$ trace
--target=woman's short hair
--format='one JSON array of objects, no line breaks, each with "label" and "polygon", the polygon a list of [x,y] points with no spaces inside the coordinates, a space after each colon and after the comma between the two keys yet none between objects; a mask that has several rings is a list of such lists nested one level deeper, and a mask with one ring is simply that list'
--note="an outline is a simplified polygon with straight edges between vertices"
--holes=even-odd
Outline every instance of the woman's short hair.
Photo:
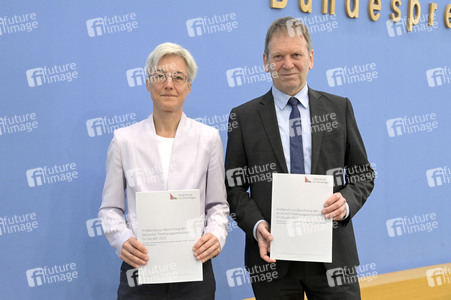
[{"label": "woman's short hair", "polygon": [[147,59],[145,69],[147,77],[149,76],[154,72],[156,67],[159,62],[163,57],[173,55],[178,56],[184,59],[187,66],[188,74],[187,74],[189,82],[194,81],[197,73],[198,67],[194,59],[188,50],[177,44],[167,42],[159,45],[150,53]]}]

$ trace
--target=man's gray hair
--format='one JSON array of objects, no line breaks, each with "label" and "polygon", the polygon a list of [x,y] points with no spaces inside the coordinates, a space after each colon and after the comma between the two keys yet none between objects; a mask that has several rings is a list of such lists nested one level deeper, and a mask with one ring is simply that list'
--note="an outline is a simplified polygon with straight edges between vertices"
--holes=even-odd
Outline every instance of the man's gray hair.
[{"label": "man's gray hair", "polygon": [[[177,44],[167,42],[159,45],[150,53],[147,59],[145,69],[147,76],[150,76],[156,69],[157,65],[162,58],[168,56],[174,55],[183,58],[186,64],[187,68],[188,74],[187,74],[189,82],[193,82],[195,78],[197,73],[198,67],[194,59],[188,50]],[[169,66],[162,66],[166,70]]]},{"label": "man's gray hair", "polygon": [[313,47],[312,42],[307,26],[297,19],[292,17],[288,16],[277,19],[272,23],[268,29],[267,34],[265,40],[265,47],[264,52],[267,58],[269,56],[269,52],[268,45],[270,41],[275,33],[281,33],[285,35],[293,36],[298,35],[302,35],[306,41],[308,53],[310,54]]}]

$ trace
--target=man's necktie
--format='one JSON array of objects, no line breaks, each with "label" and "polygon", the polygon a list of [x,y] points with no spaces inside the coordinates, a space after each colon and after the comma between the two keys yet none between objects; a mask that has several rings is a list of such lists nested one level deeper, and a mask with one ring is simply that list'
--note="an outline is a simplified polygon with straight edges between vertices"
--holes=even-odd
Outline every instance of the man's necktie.
[{"label": "man's necktie", "polygon": [[289,119],[290,146],[290,172],[294,174],[305,174],[304,161],[303,147],[302,136],[302,126],[300,114],[299,110],[297,106],[299,102],[297,98],[291,97],[288,102],[292,108]]}]

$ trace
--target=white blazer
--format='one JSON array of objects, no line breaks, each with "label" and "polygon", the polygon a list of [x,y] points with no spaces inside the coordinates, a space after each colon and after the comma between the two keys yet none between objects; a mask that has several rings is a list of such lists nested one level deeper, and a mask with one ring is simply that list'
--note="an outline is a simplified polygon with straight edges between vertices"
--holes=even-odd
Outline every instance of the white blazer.
[{"label": "white blazer", "polygon": [[[104,233],[112,246],[116,249],[116,253],[120,256],[123,243],[131,237],[137,237],[136,218],[136,208],[135,193],[142,191],[155,191],[164,190],[164,180],[161,162],[152,114],[147,119],[127,127],[115,130],[114,135],[108,150],[106,165],[106,177],[98,216],[102,221]],[[167,190],[192,189],[200,189],[201,213],[206,219],[204,234],[210,232],[218,238],[222,250],[227,236],[227,227],[229,208],[226,198],[223,149],[218,130],[189,118],[183,112],[174,140],[170,161],[167,182]],[[127,216],[125,220],[126,202],[128,207]]]}]

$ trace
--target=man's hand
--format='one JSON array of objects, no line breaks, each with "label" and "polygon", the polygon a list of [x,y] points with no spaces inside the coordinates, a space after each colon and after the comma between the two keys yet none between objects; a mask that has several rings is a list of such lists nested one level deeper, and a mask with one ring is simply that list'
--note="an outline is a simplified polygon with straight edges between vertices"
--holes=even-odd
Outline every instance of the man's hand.
[{"label": "man's hand", "polygon": [[324,209],[322,210],[322,214],[328,219],[332,219],[336,221],[340,221],[341,220],[345,217],[347,213],[346,206],[346,199],[341,195],[342,194],[338,192],[336,193],[335,193],[326,201],[324,205]]},{"label": "man's hand", "polygon": [[258,226],[256,232],[257,239],[259,248],[260,256],[262,259],[269,263],[273,263],[277,260],[269,258],[268,254],[270,251],[270,243],[273,239],[273,237],[269,231],[269,226],[267,222],[263,220]]},{"label": "man's hand", "polygon": [[125,241],[122,247],[121,252],[120,258],[125,262],[137,269],[142,265],[146,264],[149,258],[147,255],[147,250],[136,238],[132,237]]},{"label": "man's hand", "polygon": [[220,244],[217,237],[215,236],[211,233],[207,233],[200,238],[193,247],[194,256],[195,256],[197,260],[202,260],[203,263],[207,261],[212,258],[216,257],[221,251]]}]

